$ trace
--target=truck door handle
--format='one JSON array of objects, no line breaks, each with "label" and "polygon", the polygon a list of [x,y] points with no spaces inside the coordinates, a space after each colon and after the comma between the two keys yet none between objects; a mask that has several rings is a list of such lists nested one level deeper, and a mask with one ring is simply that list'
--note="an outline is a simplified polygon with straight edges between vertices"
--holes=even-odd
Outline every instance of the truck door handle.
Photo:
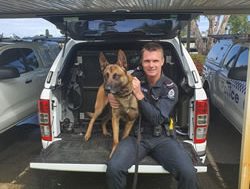
[{"label": "truck door handle", "polygon": [[28,80],[26,80],[25,83],[27,84],[32,82],[32,79]]}]

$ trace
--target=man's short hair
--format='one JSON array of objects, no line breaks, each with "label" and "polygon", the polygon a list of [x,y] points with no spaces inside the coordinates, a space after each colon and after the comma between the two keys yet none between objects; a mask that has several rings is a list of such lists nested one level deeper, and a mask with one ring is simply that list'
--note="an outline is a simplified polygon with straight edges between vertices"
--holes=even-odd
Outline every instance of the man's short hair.
[{"label": "man's short hair", "polygon": [[141,51],[141,58],[145,50],[150,51],[150,52],[153,51],[161,50],[162,51],[163,59],[164,57],[164,50],[161,44],[157,42],[150,42],[146,43],[143,47]]},{"label": "man's short hair", "polygon": [[142,49],[148,50],[149,51],[153,51],[161,49],[163,50],[163,48],[160,43],[154,42],[149,42],[145,44]]}]

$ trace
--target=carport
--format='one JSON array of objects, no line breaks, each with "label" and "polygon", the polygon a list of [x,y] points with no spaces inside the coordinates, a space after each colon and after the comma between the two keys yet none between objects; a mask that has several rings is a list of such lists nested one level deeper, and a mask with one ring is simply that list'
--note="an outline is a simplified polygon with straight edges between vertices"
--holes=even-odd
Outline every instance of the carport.
[{"label": "carport", "polygon": [[[171,13],[194,13],[203,15],[214,14],[250,14],[250,0],[226,0],[222,1],[214,0],[141,0],[129,0],[125,1],[117,0],[58,0],[7,0],[9,1],[0,0],[0,18],[33,18],[37,17],[48,18],[52,16],[60,16],[62,15],[72,17],[75,15],[86,15],[98,12],[113,13],[114,15],[117,13],[136,12],[139,14],[144,11],[155,12],[161,12],[162,14]],[[249,87],[250,83],[249,79],[250,77],[250,69],[248,69],[247,92],[245,102],[246,103],[245,107],[244,124],[242,138],[242,146],[239,182],[239,188],[244,189],[250,188],[250,111],[250,91]]]},{"label": "carport", "polygon": [[6,1],[0,0],[0,17],[4,18],[37,17],[42,17],[50,15],[68,15],[85,14],[93,12],[114,12],[125,11],[138,12],[147,11],[168,13],[173,12],[180,12],[185,13],[189,12],[203,14],[231,14],[235,13],[242,14],[249,14],[250,4],[249,0],[240,0],[236,1],[232,0],[226,0],[222,1],[214,0],[148,0],[129,0],[125,1],[117,0],[94,0],[90,1],[86,0],[40,0],[42,1],[34,0],[24,0],[20,1],[16,0],[10,0]]}]

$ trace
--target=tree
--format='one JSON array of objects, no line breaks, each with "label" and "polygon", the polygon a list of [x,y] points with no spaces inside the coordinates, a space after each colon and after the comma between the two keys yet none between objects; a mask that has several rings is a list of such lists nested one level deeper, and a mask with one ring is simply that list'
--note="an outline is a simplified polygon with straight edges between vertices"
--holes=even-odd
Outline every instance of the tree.
[{"label": "tree", "polygon": [[199,54],[205,54],[206,52],[206,45],[203,40],[201,33],[198,26],[197,20],[192,20],[191,23],[191,34],[195,39],[195,44]]},{"label": "tree", "polygon": [[[230,15],[207,15],[209,16],[205,16],[208,20],[209,24],[208,31],[208,36],[211,35],[225,34],[228,21],[230,17]],[[198,52],[199,53],[205,55],[206,55],[212,46],[214,42],[213,43],[213,38],[209,37],[208,37],[206,42],[203,41],[202,36],[197,23],[198,19],[195,19],[191,21],[191,32],[194,37],[195,37],[196,41],[195,41]]]},{"label": "tree", "polygon": [[229,32],[231,34],[244,34],[248,33],[250,29],[249,27],[247,15],[232,15],[229,20],[228,22]]}]

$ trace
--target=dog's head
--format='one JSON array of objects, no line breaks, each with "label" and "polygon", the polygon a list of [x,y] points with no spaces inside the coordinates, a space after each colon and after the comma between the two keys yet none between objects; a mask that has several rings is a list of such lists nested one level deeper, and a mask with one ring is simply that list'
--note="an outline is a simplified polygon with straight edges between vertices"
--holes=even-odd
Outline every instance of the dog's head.
[{"label": "dog's head", "polygon": [[123,87],[129,82],[129,78],[128,78],[126,70],[127,70],[127,59],[125,54],[124,51],[120,50],[118,51],[118,55],[117,62],[114,64],[109,64],[109,63],[103,53],[103,52],[100,53],[99,60],[101,69],[103,73],[104,81],[104,87],[105,91],[115,94],[119,93],[121,92]]}]

